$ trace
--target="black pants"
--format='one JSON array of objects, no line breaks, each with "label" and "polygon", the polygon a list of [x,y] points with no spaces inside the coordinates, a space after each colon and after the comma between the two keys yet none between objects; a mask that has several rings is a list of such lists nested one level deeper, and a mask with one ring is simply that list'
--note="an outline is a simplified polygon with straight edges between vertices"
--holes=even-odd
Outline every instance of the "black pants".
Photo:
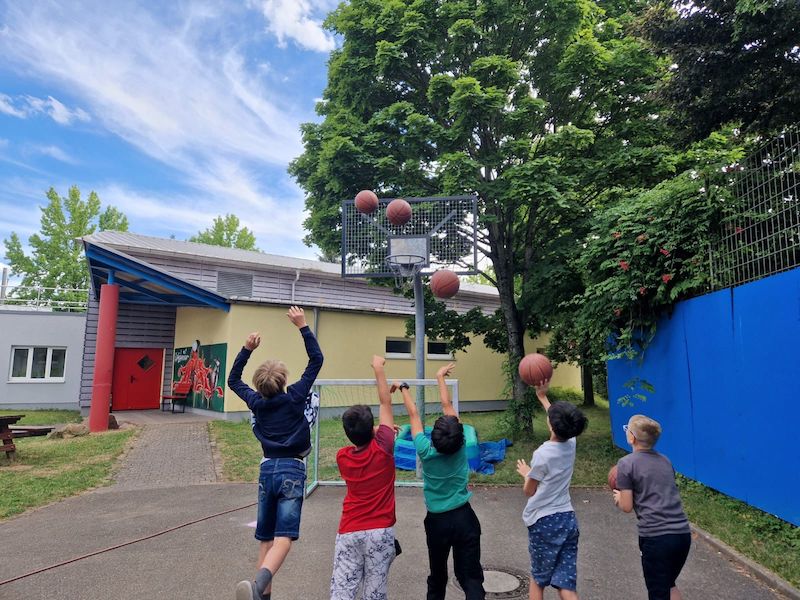
[{"label": "black pants", "polygon": [[452,547],[455,575],[466,596],[466,600],[485,600],[485,593],[483,587],[483,571],[480,561],[480,542],[481,528],[477,517],[468,503],[460,507],[443,513],[427,513],[424,523],[429,556],[430,574],[427,580],[427,600],[444,600],[448,576],[447,565],[449,553]]},{"label": "black pants", "polygon": [[648,593],[649,600],[669,600],[671,588],[676,586],[676,580],[684,565],[691,546],[691,533],[668,534],[652,537],[639,537],[639,545],[644,577]]}]

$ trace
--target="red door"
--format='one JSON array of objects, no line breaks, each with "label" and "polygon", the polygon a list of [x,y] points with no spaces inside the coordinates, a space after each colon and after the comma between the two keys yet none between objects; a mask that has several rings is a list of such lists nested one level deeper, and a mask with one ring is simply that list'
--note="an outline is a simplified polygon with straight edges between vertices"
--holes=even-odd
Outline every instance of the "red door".
[{"label": "red door", "polygon": [[127,410],[158,409],[160,405],[163,369],[163,362],[164,350],[160,348],[145,349],[115,348],[112,390],[112,410]]}]

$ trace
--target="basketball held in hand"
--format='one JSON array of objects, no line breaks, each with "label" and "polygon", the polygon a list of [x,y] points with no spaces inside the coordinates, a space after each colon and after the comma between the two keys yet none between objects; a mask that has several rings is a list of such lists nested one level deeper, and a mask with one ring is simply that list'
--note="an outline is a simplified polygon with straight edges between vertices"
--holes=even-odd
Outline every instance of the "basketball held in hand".
[{"label": "basketball held in hand", "polygon": [[386,211],[387,218],[393,225],[400,226],[404,225],[412,218],[412,209],[410,204],[406,201],[402,199],[394,199],[388,205]]},{"label": "basketball held in hand", "polygon": [[453,272],[445,269],[442,269],[435,272],[432,276],[430,282],[430,288],[435,297],[442,299],[454,297],[459,290],[460,285],[460,281],[457,275]]},{"label": "basketball held in hand", "polygon": [[541,385],[544,381],[552,378],[553,368],[546,356],[538,353],[532,353],[527,355],[520,361],[519,368],[519,374],[522,380],[527,384],[531,386]]},{"label": "basketball held in hand", "polygon": [[608,485],[611,490],[615,490],[619,488],[617,488],[617,465],[613,465],[609,471],[607,479]]},{"label": "basketball held in hand", "polygon": [[372,190],[361,190],[355,197],[355,206],[358,211],[364,214],[371,214],[377,209],[379,201],[377,196]]}]

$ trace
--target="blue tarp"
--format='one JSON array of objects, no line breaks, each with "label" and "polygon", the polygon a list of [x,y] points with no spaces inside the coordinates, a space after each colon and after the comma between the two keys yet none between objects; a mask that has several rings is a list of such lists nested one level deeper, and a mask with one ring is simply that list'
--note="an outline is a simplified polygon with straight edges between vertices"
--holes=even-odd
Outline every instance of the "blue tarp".
[{"label": "blue tarp", "polygon": [[491,441],[479,443],[480,466],[475,471],[481,474],[492,475],[495,471],[494,464],[501,462],[505,459],[506,447],[513,445],[513,441],[503,438],[495,442]]}]

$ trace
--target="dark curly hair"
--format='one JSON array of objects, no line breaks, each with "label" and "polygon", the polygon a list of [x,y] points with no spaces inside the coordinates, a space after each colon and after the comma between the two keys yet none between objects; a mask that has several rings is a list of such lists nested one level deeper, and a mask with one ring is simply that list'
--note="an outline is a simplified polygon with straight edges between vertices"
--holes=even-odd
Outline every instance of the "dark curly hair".
[{"label": "dark curly hair", "polygon": [[363,405],[354,405],[347,409],[342,416],[342,422],[345,433],[348,438],[355,446],[360,447],[365,445],[371,441],[374,435],[374,416],[369,406]]},{"label": "dark curly hair", "polygon": [[464,444],[464,439],[463,426],[456,416],[449,415],[445,415],[438,418],[435,422],[432,430],[431,437],[432,444],[439,453],[445,455],[451,455],[458,451]]},{"label": "dark curly hair", "polygon": [[586,428],[588,424],[588,420],[582,412],[575,406],[567,402],[560,401],[552,404],[547,411],[548,419],[555,435],[561,440],[567,440],[581,434]]}]

